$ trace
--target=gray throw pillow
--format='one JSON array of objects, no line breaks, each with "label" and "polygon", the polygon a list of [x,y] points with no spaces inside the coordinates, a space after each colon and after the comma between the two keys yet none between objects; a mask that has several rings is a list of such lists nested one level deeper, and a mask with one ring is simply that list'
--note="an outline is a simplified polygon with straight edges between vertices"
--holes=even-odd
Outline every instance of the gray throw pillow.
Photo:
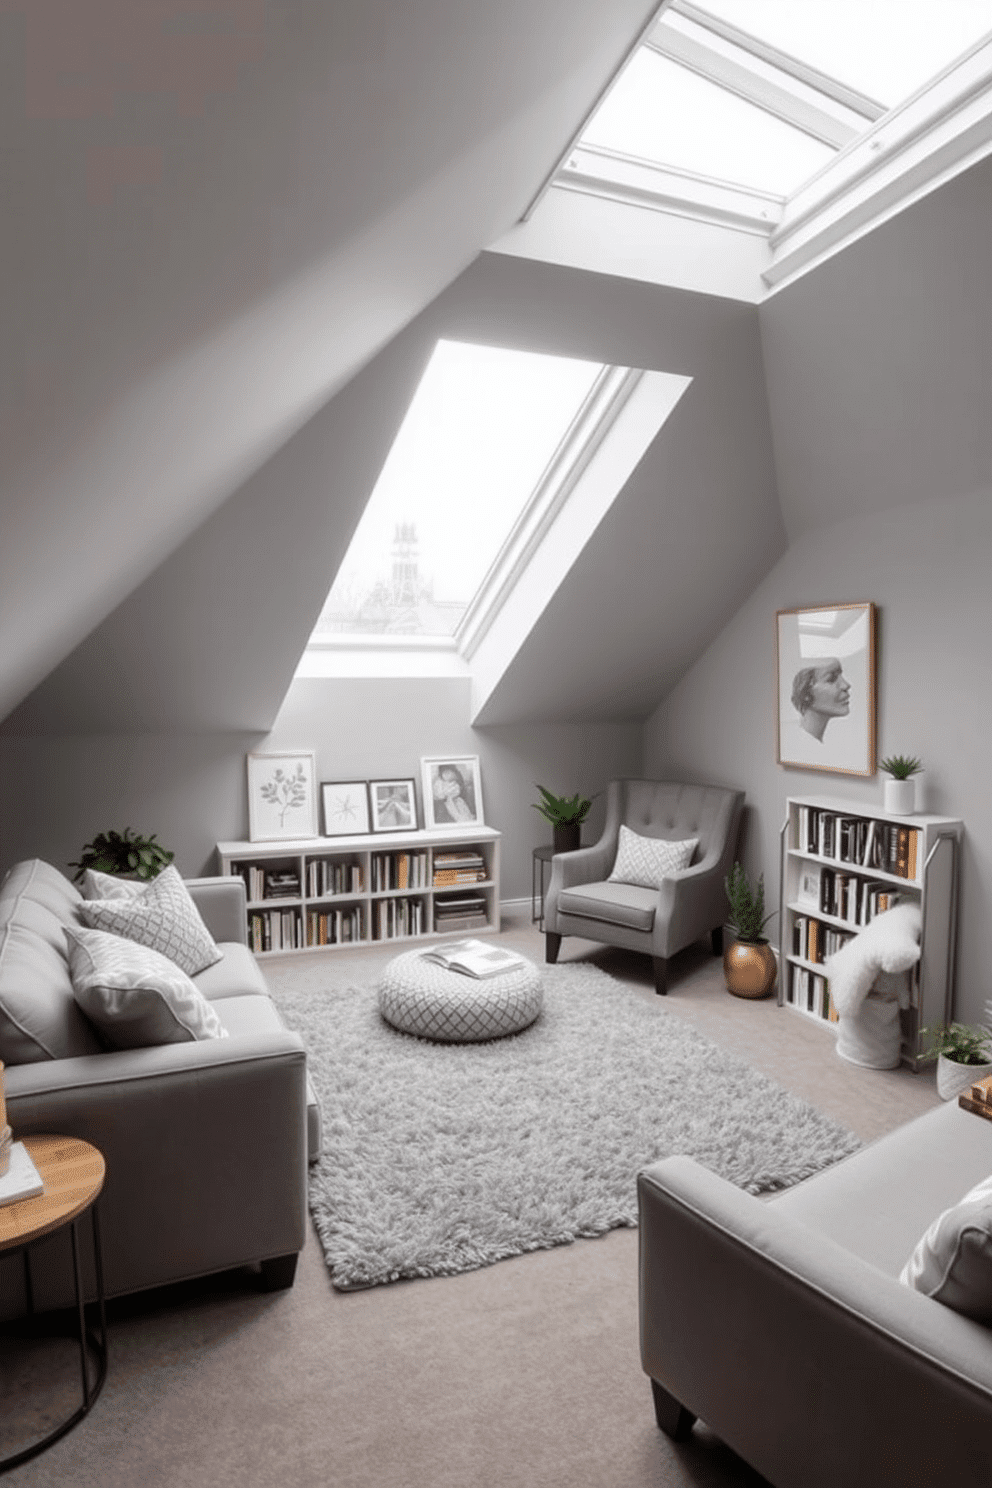
[{"label": "gray throw pillow", "polygon": [[621,824],[616,860],[608,881],[650,888],[660,888],[663,880],[689,865],[698,843],[698,838],[675,841],[659,838],[643,837]]},{"label": "gray throw pillow", "polygon": [[136,942],[159,952],[191,976],[222,960],[222,954],[206,927],[177,869],[171,864],[134,897],[81,901],[78,912],[83,924]]},{"label": "gray throw pillow", "polygon": [[112,1048],[125,1049],[227,1037],[227,1033],[210,1003],[185,973],[169,959],[152,949],[103,931],[66,926],[70,974],[76,1002]]},{"label": "gray throw pillow", "polygon": [[82,898],[89,901],[122,899],[129,900],[140,898],[149,884],[145,881],[124,878],[92,869],[85,869],[81,883]]},{"label": "gray throw pillow", "polygon": [[985,1324],[992,1323],[992,1180],[991,1176],[972,1188],[958,1204],[943,1212],[934,1222],[920,1241],[900,1275],[900,1281],[968,1317]]}]

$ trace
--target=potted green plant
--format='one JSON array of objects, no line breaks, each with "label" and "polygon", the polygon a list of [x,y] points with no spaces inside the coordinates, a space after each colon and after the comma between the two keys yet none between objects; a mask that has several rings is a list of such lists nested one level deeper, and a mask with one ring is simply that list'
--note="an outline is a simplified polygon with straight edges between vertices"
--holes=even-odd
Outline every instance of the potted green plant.
[{"label": "potted green plant", "polygon": [[921,1029],[921,1037],[934,1040],[920,1057],[925,1060],[937,1058],[937,1090],[942,1099],[951,1100],[975,1082],[992,1073],[992,1030],[982,1026],[970,1026],[952,1022],[948,1026]]},{"label": "potted green plant", "polygon": [[885,781],[884,798],[884,810],[892,814],[903,815],[911,814],[915,808],[916,790],[916,783],[913,777],[921,771],[922,763],[919,758],[901,755],[893,755],[881,761],[880,768],[891,777]]},{"label": "potted green plant", "polygon": [[541,792],[542,800],[531,805],[552,825],[554,853],[574,851],[581,846],[581,823],[586,819],[594,798],[584,798],[577,793],[571,797],[558,797],[538,784],[536,788]]},{"label": "potted green plant", "polygon": [[87,869],[114,875],[147,881],[154,878],[174,860],[174,853],[163,848],[157,841],[156,834],[146,837],[132,832],[130,828],[125,828],[122,834],[112,830],[98,835],[82,848],[80,861],[68,864],[77,869],[73,880],[79,882]]},{"label": "potted green plant", "polygon": [[753,887],[742,865],[737,861],[725,881],[729,910],[727,924],[733,935],[732,943],[725,945],[723,959],[725,980],[728,991],[735,996],[752,999],[764,998],[773,988],[777,972],[776,958],[763,931],[775,912],[765,913],[763,873]]}]

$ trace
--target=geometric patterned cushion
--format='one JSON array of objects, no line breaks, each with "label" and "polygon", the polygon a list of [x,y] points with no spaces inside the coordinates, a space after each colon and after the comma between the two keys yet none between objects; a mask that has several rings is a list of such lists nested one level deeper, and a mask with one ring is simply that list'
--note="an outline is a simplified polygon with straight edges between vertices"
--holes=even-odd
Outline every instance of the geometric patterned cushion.
[{"label": "geometric patterned cushion", "polygon": [[619,841],[615,864],[608,881],[624,883],[647,888],[660,888],[663,880],[689,865],[698,843],[698,838],[676,841],[640,836],[621,824],[619,831]]},{"label": "geometric patterned cushion", "polygon": [[122,899],[134,899],[140,897],[147,886],[146,882],[128,879],[89,868],[84,871],[81,883],[82,896],[87,901]]},{"label": "geometric patterned cushion", "polygon": [[162,954],[119,936],[98,930],[65,927],[75,1000],[113,1049],[127,1049],[226,1037],[227,1033],[210,1003],[185,973]]},{"label": "geometric patterned cushion", "polygon": [[379,1009],[384,1019],[400,1031],[440,1042],[458,1043],[490,1040],[520,1031],[535,1021],[544,1003],[540,969],[528,962],[507,972],[480,980],[424,960],[420,951],[412,951],[396,958],[385,967],[379,986]]},{"label": "geometric patterned cushion", "polygon": [[159,952],[191,976],[218,962],[222,954],[206,927],[176,867],[170,864],[134,897],[83,901],[79,907],[79,915],[84,924],[129,939]]}]

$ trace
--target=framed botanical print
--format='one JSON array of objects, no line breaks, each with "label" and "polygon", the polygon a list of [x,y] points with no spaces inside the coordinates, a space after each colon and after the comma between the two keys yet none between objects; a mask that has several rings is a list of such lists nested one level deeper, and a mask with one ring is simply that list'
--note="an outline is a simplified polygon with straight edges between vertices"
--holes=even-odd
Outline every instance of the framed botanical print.
[{"label": "framed botanical print", "polygon": [[247,756],[249,820],[249,836],[251,841],[265,841],[314,838],[318,835],[315,784],[315,764],[313,752],[279,752],[270,754],[252,753]]},{"label": "framed botanical print", "polygon": [[370,827],[368,784],[364,781],[324,782],[320,785],[323,815],[323,829],[325,837],[368,834]]},{"label": "framed botanical print", "polygon": [[869,602],[826,605],[776,612],[776,749],[780,765],[865,776],[876,773],[875,630],[875,606]]},{"label": "framed botanical print", "polygon": [[483,824],[483,814],[479,757],[434,756],[422,758],[421,763],[425,826],[451,828]]},{"label": "framed botanical print", "polygon": [[417,826],[415,784],[413,779],[370,781],[370,789],[373,832],[415,830]]}]

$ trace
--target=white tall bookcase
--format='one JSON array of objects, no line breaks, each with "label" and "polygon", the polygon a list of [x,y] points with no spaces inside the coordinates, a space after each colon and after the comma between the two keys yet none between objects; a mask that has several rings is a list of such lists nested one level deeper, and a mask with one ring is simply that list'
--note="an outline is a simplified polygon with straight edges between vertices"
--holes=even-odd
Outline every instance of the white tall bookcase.
[{"label": "white tall bookcase", "polygon": [[[915,900],[920,906],[923,924],[920,962],[910,980],[911,1007],[902,1014],[902,1059],[915,1070],[920,1065],[920,1028],[944,1025],[952,1015],[960,846],[963,821],[929,814],[895,815],[827,795],[789,798],[781,832],[780,925],[781,938],[778,1001],[836,1031],[823,966],[823,948],[828,936],[859,934],[862,928],[851,908],[872,892],[898,894],[900,902]],[[911,859],[901,864],[910,874],[860,860],[851,845],[854,838],[883,842],[901,828],[917,833]],[[844,882],[847,913],[829,913],[812,902],[808,892],[825,870]],[[833,819],[834,827],[812,844],[801,828],[811,820]],[[808,940],[809,920],[817,921],[818,956],[812,960],[796,944]],[[798,986],[808,995],[793,995]]]},{"label": "white tall bookcase", "polygon": [[[500,832],[492,828],[478,825],[461,831],[425,830],[272,842],[221,842],[216,845],[221,875],[240,874],[250,883],[253,869],[259,877],[279,871],[296,875],[300,893],[276,897],[248,894],[249,928],[269,915],[280,917],[279,948],[255,951],[263,956],[339,949],[396,940],[425,939],[456,932],[464,936],[496,932],[500,925]],[[480,858],[482,878],[455,882],[446,858],[453,853]],[[467,924],[456,919],[439,925],[439,917],[466,896],[482,901],[481,912],[464,917],[480,923]],[[341,938],[314,941],[313,928],[321,919],[342,932]],[[339,892],[333,892],[335,876],[340,884]],[[326,882],[330,892],[320,892]]]}]

